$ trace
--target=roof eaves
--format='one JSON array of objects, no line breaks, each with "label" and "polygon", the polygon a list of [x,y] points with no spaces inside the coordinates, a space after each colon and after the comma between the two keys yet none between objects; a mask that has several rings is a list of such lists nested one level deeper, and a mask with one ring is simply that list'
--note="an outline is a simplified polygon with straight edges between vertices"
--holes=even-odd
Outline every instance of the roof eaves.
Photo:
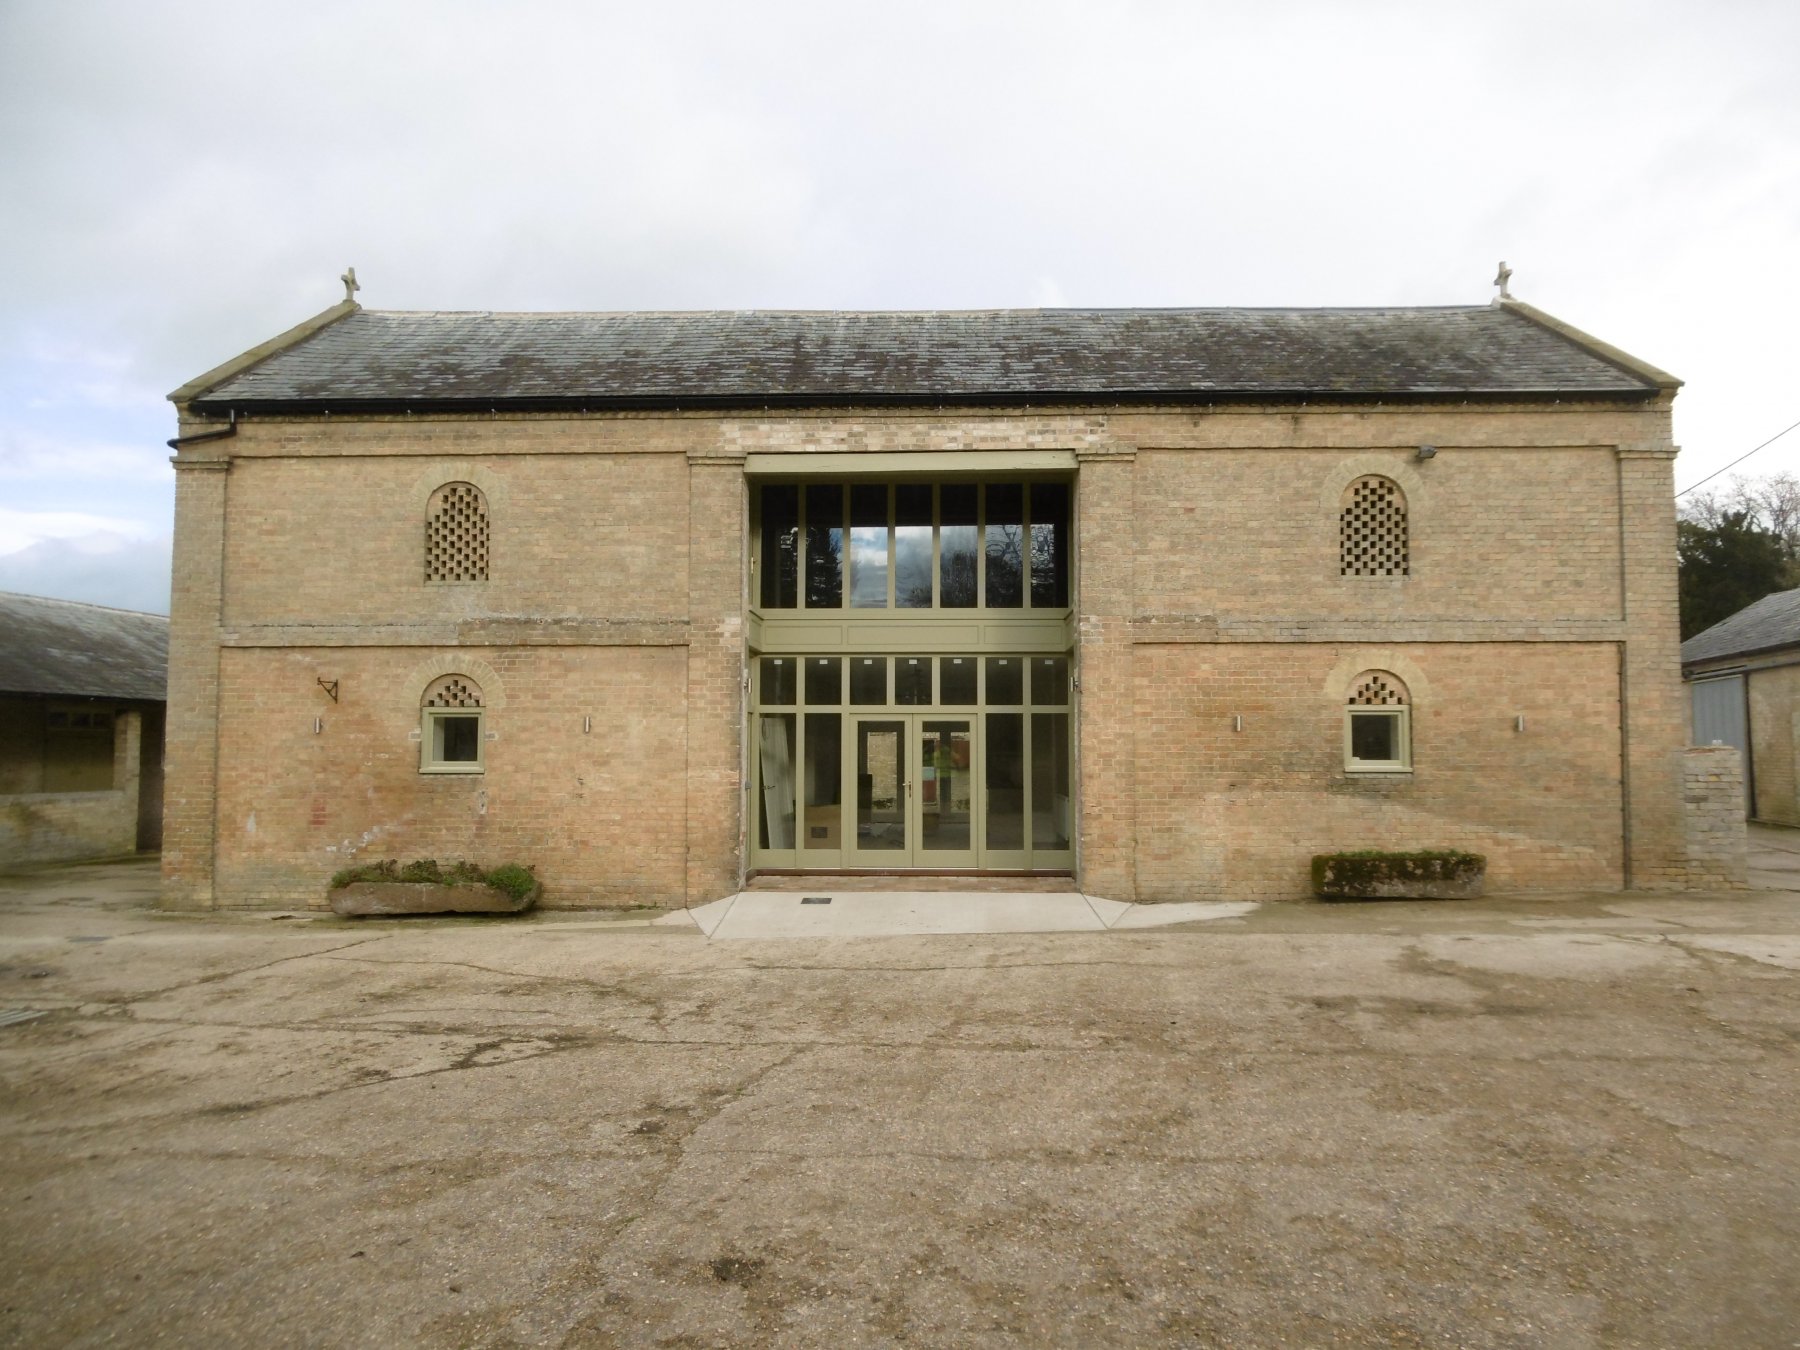
[{"label": "roof eaves", "polygon": [[1671,374],[1524,302],[1509,297],[1495,302],[1503,309],[1513,313],[1583,348],[1598,358],[1654,385],[1662,391],[1671,392],[1681,387],[1684,382]]},{"label": "roof eaves", "polygon": [[206,391],[300,342],[341,319],[360,310],[361,306],[348,298],[305,320],[275,337],[252,348],[208,371],[183,385],[168,395],[168,400],[181,407],[194,401]]},{"label": "roof eaves", "polygon": [[395,415],[404,413],[535,412],[714,412],[768,409],[802,409],[1057,406],[1253,405],[1257,404],[1386,405],[1465,403],[1530,403],[1654,398],[1656,390],[1502,389],[1435,388],[1354,390],[1272,386],[1259,389],[1180,389],[1008,390],[898,393],[865,391],[786,393],[779,392],[534,395],[503,394],[394,397],[295,397],[195,399],[193,410],[209,414],[230,411],[266,416],[351,415]]}]

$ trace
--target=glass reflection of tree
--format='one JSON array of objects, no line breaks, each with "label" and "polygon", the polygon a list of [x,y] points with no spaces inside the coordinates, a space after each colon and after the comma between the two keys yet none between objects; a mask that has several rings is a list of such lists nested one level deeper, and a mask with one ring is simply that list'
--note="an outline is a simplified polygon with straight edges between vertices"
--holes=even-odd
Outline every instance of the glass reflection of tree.
[{"label": "glass reflection of tree", "polygon": [[807,531],[806,605],[813,608],[836,608],[842,605],[843,550],[842,529],[833,527],[809,525]]},{"label": "glass reflection of tree", "polygon": [[1021,604],[1024,555],[1024,529],[1022,525],[1012,524],[1003,525],[990,523],[987,528],[986,552],[988,560],[988,578],[987,603],[989,607],[1015,607]]},{"label": "glass reflection of tree", "polygon": [[971,543],[966,549],[952,551],[947,542],[940,560],[942,579],[941,587],[943,602],[946,606],[973,607],[977,594],[977,556]]}]

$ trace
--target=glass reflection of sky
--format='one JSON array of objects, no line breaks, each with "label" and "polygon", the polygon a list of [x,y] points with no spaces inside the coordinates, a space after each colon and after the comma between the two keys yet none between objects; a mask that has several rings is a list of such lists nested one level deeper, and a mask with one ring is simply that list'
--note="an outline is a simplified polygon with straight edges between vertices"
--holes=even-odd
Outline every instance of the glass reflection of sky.
[{"label": "glass reflection of sky", "polygon": [[859,608],[882,608],[887,606],[887,527],[858,527],[851,529],[851,606]]},{"label": "glass reflection of sky", "polygon": [[896,601],[899,608],[929,608],[932,600],[931,569],[932,532],[930,526],[897,526],[895,531]]}]

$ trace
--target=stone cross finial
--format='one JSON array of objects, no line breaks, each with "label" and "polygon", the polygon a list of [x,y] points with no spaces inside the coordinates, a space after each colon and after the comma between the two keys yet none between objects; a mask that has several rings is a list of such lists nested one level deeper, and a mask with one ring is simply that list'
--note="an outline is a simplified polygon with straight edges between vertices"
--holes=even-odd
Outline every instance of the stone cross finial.
[{"label": "stone cross finial", "polygon": [[1514,271],[1502,260],[1499,264],[1498,271],[1494,283],[1499,289],[1498,299],[1512,299],[1508,284]]},{"label": "stone cross finial", "polygon": [[350,267],[340,278],[346,289],[345,301],[353,301],[355,292],[361,289],[356,277],[354,267]]}]

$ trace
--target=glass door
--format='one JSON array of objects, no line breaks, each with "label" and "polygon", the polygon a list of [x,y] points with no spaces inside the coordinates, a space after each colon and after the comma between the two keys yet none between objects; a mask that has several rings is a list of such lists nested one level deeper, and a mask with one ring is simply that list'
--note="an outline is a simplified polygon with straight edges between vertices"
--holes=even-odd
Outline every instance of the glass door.
[{"label": "glass door", "polygon": [[911,867],[912,835],[909,827],[912,781],[909,771],[908,730],[909,718],[853,718],[849,750],[853,758],[855,791],[853,826],[846,841],[845,855],[850,866],[884,868]]},{"label": "glass door", "polygon": [[918,755],[915,776],[918,786],[916,815],[917,825],[914,867],[947,868],[976,866],[974,747],[973,723],[969,718],[914,717],[910,739]]},{"label": "glass door", "polygon": [[976,867],[975,810],[975,738],[972,718],[909,716],[854,718],[850,747],[856,788],[854,826],[846,851],[846,865],[887,869]]}]

